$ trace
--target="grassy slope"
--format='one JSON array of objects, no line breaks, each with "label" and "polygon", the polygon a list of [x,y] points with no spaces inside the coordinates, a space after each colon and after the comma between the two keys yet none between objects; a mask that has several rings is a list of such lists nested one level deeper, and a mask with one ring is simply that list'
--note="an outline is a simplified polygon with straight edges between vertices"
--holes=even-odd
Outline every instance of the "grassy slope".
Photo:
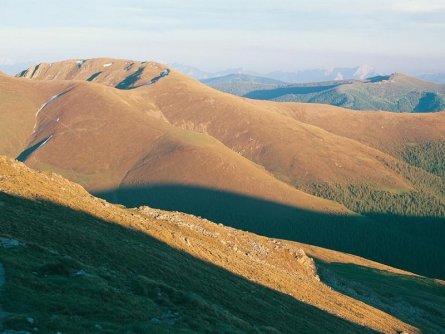
[{"label": "grassy slope", "polygon": [[4,154],[16,157],[27,145],[27,140],[32,132],[35,121],[35,114],[42,104],[52,96],[64,90],[70,84],[66,82],[50,82],[44,85],[33,82],[24,83],[23,81],[15,80],[8,76],[0,76],[0,100],[2,113],[0,111],[0,151]]},{"label": "grassy slope", "polygon": [[[72,90],[49,104],[37,117],[37,131],[29,138],[28,146],[33,146],[52,136],[50,141],[26,160],[29,165],[40,169],[53,170],[62,174],[94,191],[114,189],[131,184],[142,185],[155,182],[173,182],[200,185],[216,189],[229,190],[277,201],[303,208],[348,213],[346,209],[335,203],[316,198],[296,190],[277,180],[262,168],[232,151],[210,136],[172,127],[165,121],[155,105],[142,98],[128,96],[127,92],[96,84],[88,83],[74,82]],[[12,83],[26,87],[33,82],[21,79],[9,79]],[[177,162],[186,155],[187,169]],[[158,168],[158,161],[165,161],[166,165],[162,168]],[[27,109],[28,116],[36,112],[31,109]],[[40,86],[46,87],[49,82],[41,82]]]},{"label": "grassy slope", "polygon": [[[33,316],[41,332],[61,331],[68,333],[97,331],[96,324],[106,332],[144,333],[148,331],[167,332],[293,333],[364,332],[364,329],[326,313],[321,309],[386,333],[395,333],[403,330],[414,334],[415,329],[376,309],[328,288],[317,280],[312,262],[301,249],[326,263],[338,262],[350,266],[351,275],[360,275],[363,267],[374,272],[386,273],[392,279],[380,279],[388,287],[376,289],[371,281],[365,286],[379,294],[395,288],[405,279],[413,282],[412,289],[398,290],[404,293],[383,301],[379,308],[386,308],[425,331],[440,326],[444,287],[434,281],[421,278],[361,258],[306,245],[260,237],[178,213],[170,213],[152,209],[128,210],[91,197],[81,188],[53,174],[37,173],[1,157],[1,195],[2,215],[1,234],[26,242],[26,246],[0,250],[7,275],[7,284],[1,298],[3,307],[14,314],[5,324],[11,328],[27,327],[24,317]],[[424,314],[424,321],[409,319],[405,313],[389,308],[396,300],[409,304],[410,309]],[[346,284],[357,279],[345,277]]]},{"label": "grassy slope", "polygon": [[353,141],[327,132],[319,128],[298,122],[289,121],[289,119],[269,110],[267,103],[263,105],[218,92],[172,71],[171,75],[154,86],[146,89],[135,89],[131,94],[152,100],[158,106],[169,121],[177,126],[196,131],[206,132],[249,159],[263,166],[277,177],[292,184],[316,180],[329,180],[333,182],[346,183],[363,181],[385,187],[410,189],[410,185],[402,178],[385,167],[376,157],[389,158],[377,151]]}]

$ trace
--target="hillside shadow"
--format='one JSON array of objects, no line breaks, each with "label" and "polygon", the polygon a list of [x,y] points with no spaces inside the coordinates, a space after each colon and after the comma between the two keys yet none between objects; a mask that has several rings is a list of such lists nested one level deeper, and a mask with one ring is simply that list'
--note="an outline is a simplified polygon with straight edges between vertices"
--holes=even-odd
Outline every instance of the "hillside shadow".
[{"label": "hillside shadow", "polygon": [[[250,281],[170,246],[144,233],[103,220],[82,212],[41,200],[30,200],[0,192],[1,213],[0,218],[0,234],[25,242],[27,246],[10,250],[0,248],[1,257],[6,269],[7,285],[0,299],[5,309],[13,313],[37,315],[40,330],[56,329],[51,327],[53,319],[57,319],[57,329],[70,333],[84,326],[83,332],[99,323],[113,332],[131,333],[152,332],[160,333],[183,330],[195,332],[244,333],[370,333],[374,332],[299,301],[289,296]],[[139,327],[133,328],[134,322]]]},{"label": "hillside shadow", "polygon": [[317,261],[317,267],[321,280],[339,292],[350,296],[382,310],[400,319],[417,327],[426,333],[443,333],[445,312],[443,305],[445,305],[445,286],[441,285],[432,279],[393,273],[385,271],[347,263],[328,263]]},{"label": "hillside shadow", "polygon": [[99,76],[102,72],[100,71],[93,73],[91,76],[86,79],[86,81],[90,81],[88,82],[92,81]]},{"label": "hillside shadow", "polygon": [[389,75],[378,75],[380,76],[376,76],[365,79],[363,82],[375,83],[384,81],[389,80],[391,76]]},{"label": "hillside shadow", "polygon": [[123,204],[130,207],[145,205],[166,210],[174,210],[193,214],[220,223],[240,229],[271,237],[297,241],[353,254],[430,277],[445,278],[445,254],[442,249],[445,242],[445,223],[443,219],[407,217],[392,215],[373,215],[372,219],[367,217],[329,214],[300,209],[279,203],[225,191],[220,191],[206,188],[172,184],[155,184],[150,186],[125,188],[94,194],[111,202]]},{"label": "hillside shadow", "polygon": [[19,154],[15,159],[21,162],[23,162],[27,160],[29,156],[33,153],[41,146],[51,137],[49,136],[40,141],[34,145],[26,149]]},{"label": "hillside shadow", "polygon": [[330,85],[326,85],[304,86],[286,86],[272,89],[256,90],[248,93],[244,95],[244,97],[254,99],[262,99],[267,100],[277,98],[286,95],[293,94],[297,95],[302,94],[310,94],[323,92],[329,90],[339,85],[337,84]]},{"label": "hillside shadow", "polygon": [[129,89],[139,80],[140,80],[142,74],[144,70],[144,68],[145,67],[141,66],[133,73],[127,77],[122,81],[115,86],[115,88],[120,89]]}]

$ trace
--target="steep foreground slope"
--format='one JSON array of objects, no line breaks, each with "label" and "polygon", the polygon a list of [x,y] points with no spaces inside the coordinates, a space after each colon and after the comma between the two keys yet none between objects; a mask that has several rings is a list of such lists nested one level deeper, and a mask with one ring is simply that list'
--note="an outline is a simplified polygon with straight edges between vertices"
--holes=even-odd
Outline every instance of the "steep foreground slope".
[{"label": "steep foreground slope", "polygon": [[[432,277],[445,277],[445,255],[443,251],[445,205],[443,180],[435,172],[435,167],[414,163],[418,168],[402,161],[401,150],[397,155],[391,145],[376,145],[375,137],[357,134],[345,122],[344,127],[352,130],[343,132],[299,118],[295,112],[302,104],[286,104],[244,99],[216,91],[175,71],[169,71],[160,64],[107,59],[93,59],[80,63],[69,61],[38,66],[24,74],[34,79],[2,77],[1,82],[8,99],[0,100],[0,117],[9,130],[0,143],[1,152],[18,159],[37,169],[56,171],[106,199],[131,206],[147,205],[197,214],[215,221],[264,235],[309,243],[352,253]],[[400,135],[378,129],[385,143],[403,143],[406,129],[421,128],[423,123],[413,118],[393,114]],[[432,113],[421,118],[429,123],[428,136],[411,136],[417,146],[425,138],[440,138],[445,128]],[[366,118],[346,117],[348,110],[338,109],[337,119],[360,123],[366,129]],[[322,105],[308,107],[312,116],[324,113]],[[375,124],[384,124],[386,119],[377,113]],[[89,80],[90,76],[98,71],[104,73]]]},{"label": "steep foreground slope", "polygon": [[255,99],[291,102],[304,102],[328,104],[358,110],[380,110],[402,112],[433,112],[445,110],[445,86],[424,81],[400,73],[396,73],[388,76],[379,76],[362,80],[351,80],[309,83],[301,84],[262,84],[250,85],[249,80],[232,80],[224,82],[220,80],[208,80],[203,82],[216,89],[237,95]]},{"label": "steep foreground slope", "polygon": [[53,173],[34,172],[20,163],[0,157],[0,202],[2,213],[0,217],[0,262],[6,278],[0,297],[4,328],[27,330],[37,327],[41,333],[64,332],[144,333],[148,332],[171,333],[207,332],[254,333],[353,333],[376,332],[390,333],[443,332],[444,284],[357,257],[302,244],[258,236],[213,223],[193,216],[143,207],[136,209],[126,209],[93,197],[82,188]]}]

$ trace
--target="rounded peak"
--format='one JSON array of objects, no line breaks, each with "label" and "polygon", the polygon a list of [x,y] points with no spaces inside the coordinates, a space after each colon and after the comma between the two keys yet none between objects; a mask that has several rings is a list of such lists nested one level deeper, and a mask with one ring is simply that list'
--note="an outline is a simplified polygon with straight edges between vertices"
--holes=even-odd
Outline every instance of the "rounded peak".
[{"label": "rounded peak", "polygon": [[128,89],[150,84],[169,74],[170,70],[166,66],[156,62],[148,61],[136,61],[123,59],[107,58],[93,58],[89,59],[70,59],[57,62],[34,65],[19,74],[18,76],[30,79],[43,80],[71,80],[92,81],[106,85],[122,89]]}]

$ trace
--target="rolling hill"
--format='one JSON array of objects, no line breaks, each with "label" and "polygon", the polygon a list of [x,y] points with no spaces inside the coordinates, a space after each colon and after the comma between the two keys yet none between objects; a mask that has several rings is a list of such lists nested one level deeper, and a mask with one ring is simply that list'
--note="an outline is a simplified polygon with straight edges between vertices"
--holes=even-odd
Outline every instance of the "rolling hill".
[{"label": "rolling hill", "polygon": [[4,129],[0,143],[0,153],[15,157],[38,170],[52,170],[84,186],[87,190],[111,201],[132,206],[147,205],[165,209],[185,211],[245,230],[268,236],[299,241],[356,254],[431,277],[445,277],[444,268],[437,264],[445,262],[445,255],[442,251],[445,208],[443,179],[436,170],[441,164],[440,156],[433,166],[424,165],[423,144],[430,143],[432,157],[440,147],[444,131],[444,113],[426,114],[365,113],[316,104],[280,103],[247,99],[216,91],[180,73],[156,63],[106,59],[79,60],[33,66],[16,78],[0,77],[0,126]]},{"label": "rolling hill", "polygon": [[400,73],[396,73],[388,76],[379,76],[361,80],[348,80],[301,84],[276,84],[274,88],[267,84],[262,87],[258,84],[249,90],[249,81],[245,82],[238,80],[223,83],[209,79],[203,82],[214,88],[237,95],[255,99],[292,102],[322,103],[357,110],[381,110],[399,112],[432,112],[445,110],[445,86],[424,81]]},{"label": "rolling hill", "polygon": [[0,157],[0,203],[2,210],[0,217],[0,260],[2,289],[0,293],[0,329],[43,332],[84,333],[194,333],[217,332],[244,333],[362,333],[399,333],[442,332],[445,283],[415,275],[358,257],[300,243],[266,238],[177,212],[168,212],[147,207],[128,209],[91,196],[80,186],[50,172],[36,172],[8,158]]}]

